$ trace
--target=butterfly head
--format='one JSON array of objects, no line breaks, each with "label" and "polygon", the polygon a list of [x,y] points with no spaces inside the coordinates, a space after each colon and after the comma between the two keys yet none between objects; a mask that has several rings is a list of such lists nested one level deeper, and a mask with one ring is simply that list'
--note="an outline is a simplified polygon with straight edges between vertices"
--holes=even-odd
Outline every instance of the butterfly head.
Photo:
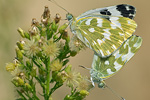
[{"label": "butterfly head", "polygon": [[106,86],[105,82],[103,81],[101,81],[98,85],[99,88],[105,88]]},{"label": "butterfly head", "polygon": [[72,20],[73,19],[73,15],[69,13],[65,15],[67,16],[66,17],[68,21]]}]

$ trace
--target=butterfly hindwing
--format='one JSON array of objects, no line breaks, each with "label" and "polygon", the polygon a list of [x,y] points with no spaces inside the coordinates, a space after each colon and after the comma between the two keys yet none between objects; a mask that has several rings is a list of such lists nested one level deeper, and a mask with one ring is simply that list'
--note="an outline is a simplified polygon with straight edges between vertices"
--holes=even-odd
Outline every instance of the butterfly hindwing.
[{"label": "butterfly hindwing", "polygon": [[[106,58],[102,58],[96,55],[94,55],[92,66],[91,75],[92,79],[93,78],[97,77],[103,80],[110,77],[111,76],[121,69],[125,63],[127,63],[134,55],[140,47],[142,42],[142,38],[138,36],[134,35],[132,36],[125,42],[124,43],[115,53],[110,56]],[[97,73],[98,76],[94,76],[95,74],[93,73]]]},{"label": "butterfly hindwing", "polygon": [[103,8],[99,8],[87,11],[81,14],[79,17],[82,17],[93,14],[98,15],[102,15],[115,16],[126,17],[132,19],[133,19],[136,13],[136,11],[135,7],[130,5],[125,4],[121,4],[119,5],[111,6]]}]

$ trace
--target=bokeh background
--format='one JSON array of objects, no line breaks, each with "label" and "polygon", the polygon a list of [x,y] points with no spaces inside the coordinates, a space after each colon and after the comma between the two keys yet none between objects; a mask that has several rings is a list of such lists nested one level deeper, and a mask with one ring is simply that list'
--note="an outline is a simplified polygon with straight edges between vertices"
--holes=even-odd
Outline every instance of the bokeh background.
[{"label": "bokeh background", "polygon": [[[150,5],[149,7],[150,1],[148,0],[55,0],[63,7],[76,16],[77,16],[86,11],[91,9],[109,6],[123,3],[133,5],[137,8],[137,13],[135,19],[138,25],[135,34],[141,36],[143,39],[143,43],[140,49],[136,54],[124,67],[124,68],[115,75],[106,81],[107,85],[108,85],[119,94],[128,100],[150,100],[150,10]],[[64,20],[66,12],[61,9],[47,0],[0,0],[0,100],[15,100],[16,96],[17,96],[13,86],[10,82],[11,78],[10,74],[5,71],[5,64],[12,61],[15,55],[15,45],[16,41],[20,39],[20,37],[16,30],[19,26],[20,27],[25,30],[28,30],[30,26],[32,17],[40,21],[40,17],[46,4],[50,9],[52,18],[56,13],[60,13]],[[93,52],[87,48],[85,51],[81,51],[76,57],[70,59],[70,64],[72,64],[75,70],[82,72],[82,75],[90,76],[88,70],[84,69],[78,67],[78,65],[83,65],[87,67],[91,67],[92,60],[93,56]],[[102,90],[97,87],[92,90],[86,100],[120,100],[107,89]],[[55,100],[62,100],[66,93],[66,92],[70,90],[66,87],[62,87],[56,91],[56,92],[53,96]]]}]

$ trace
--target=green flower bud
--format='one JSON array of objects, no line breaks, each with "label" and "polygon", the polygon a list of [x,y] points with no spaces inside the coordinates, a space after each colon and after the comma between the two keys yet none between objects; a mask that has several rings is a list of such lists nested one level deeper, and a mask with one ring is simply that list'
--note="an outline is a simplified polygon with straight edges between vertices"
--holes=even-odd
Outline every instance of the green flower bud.
[{"label": "green flower bud", "polygon": [[49,100],[53,100],[51,96],[49,99]]},{"label": "green flower bud", "polygon": [[26,83],[25,84],[25,88],[30,91],[32,90],[32,88],[30,84]]},{"label": "green flower bud", "polygon": [[38,71],[40,75],[41,76],[43,76],[47,73],[45,71],[39,68],[38,67]]},{"label": "green flower bud", "polygon": [[56,39],[58,39],[58,37],[59,36],[55,35],[53,37],[54,41]]},{"label": "green flower bud", "polygon": [[68,43],[70,41],[70,37],[68,35],[68,31],[66,29],[61,33],[62,35],[62,39],[66,40]]},{"label": "green flower bud", "polygon": [[80,93],[80,95],[84,97],[90,94],[89,93],[87,90],[81,90]]},{"label": "green flower bud", "polygon": [[55,33],[57,30],[58,26],[55,22],[54,20],[51,26],[51,28]]},{"label": "green flower bud", "polygon": [[65,100],[72,100],[70,95],[66,95],[64,99]]},{"label": "green flower bud", "polygon": [[65,69],[65,72],[69,73],[71,71],[72,65],[69,64]]},{"label": "green flower bud", "polygon": [[52,77],[54,81],[63,83],[64,81],[65,83],[66,77],[65,78],[66,75],[64,71],[62,72],[58,72],[54,71],[56,72],[52,72]]},{"label": "green flower bud", "polygon": [[42,35],[40,36],[45,36],[46,34],[46,30],[47,30],[44,26],[41,30],[40,34]]},{"label": "green flower bud", "polygon": [[63,24],[61,27],[60,25],[59,31],[62,35],[63,34],[65,29],[68,27],[68,23]]},{"label": "green flower bud", "polygon": [[70,56],[74,57],[77,53],[77,51],[71,51],[70,54]]},{"label": "green flower bud", "polygon": [[23,30],[19,27],[17,30],[23,39],[24,37],[25,39],[25,35]]},{"label": "green flower bud", "polygon": [[6,71],[10,72],[15,70],[15,66],[16,67],[14,63],[7,63],[6,66]]},{"label": "green flower bud", "polygon": [[30,68],[32,67],[32,66],[29,60],[26,61],[26,66]]},{"label": "green flower bud", "polygon": [[30,40],[30,34],[26,32],[24,33],[25,37],[26,38]]},{"label": "green flower bud", "polygon": [[12,82],[15,86],[19,87],[17,86],[23,86],[24,84],[24,80],[19,77],[14,77],[16,78],[13,78]]},{"label": "green flower bud", "polygon": [[32,77],[35,77],[36,75],[37,66],[36,68],[35,65],[32,69],[31,74]]},{"label": "green flower bud", "polygon": [[16,55],[18,60],[21,61],[23,60],[23,55],[21,51],[21,49],[20,51],[18,47],[16,47],[15,51],[16,49]]},{"label": "green flower bud", "polygon": [[23,44],[21,42],[17,41],[17,43],[16,43],[19,49],[22,50],[23,50]]}]

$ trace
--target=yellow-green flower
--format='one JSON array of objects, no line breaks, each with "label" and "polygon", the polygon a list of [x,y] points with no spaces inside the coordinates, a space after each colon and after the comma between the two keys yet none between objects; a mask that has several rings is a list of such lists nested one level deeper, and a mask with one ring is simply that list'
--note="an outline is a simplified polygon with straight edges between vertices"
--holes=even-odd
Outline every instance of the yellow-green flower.
[{"label": "yellow-green flower", "polygon": [[15,70],[15,67],[16,69],[19,65],[19,61],[16,59],[15,58],[13,62],[15,63],[6,63],[6,71],[11,72]]},{"label": "yellow-green flower", "polygon": [[58,45],[51,40],[49,42],[44,44],[43,47],[43,51],[45,55],[49,56],[53,56],[54,57],[58,55],[60,51],[59,52],[59,48]]},{"label": "yellow-green flower", "polygon": [[57,60],[52,61],[51,66],[50,64],[51,71],[60,71],[63,65],[62,62],[59,61],[59,59],[55,59]]},{"label": "yellow-green flower", "polygon": [[6,66],[6,71],[10,72],[15,70],[16,66],[14,63],[7,63]]},{"label": "yellow-green flower", "polygon": [[36,55],[40,50],[40,48],[38,46],[38,42],[37,42],[34,40],[26,40],[24,46],[24,51],[25,55],[32,57]]},{"label": "yellow-green flower", "polygon": [[92,84],[87,77],[82,77],[80,81],[79,80],[77,88],[79,91],[84,90],[89,91],[92,87],[93,89],[93,85]]},{"label": "yellow-green flower", "polygon": [[70,71],[67,73],[66,80],[66,85],[73,88],[73,87],[77,86],[77,85],[80,81],[82,76],[81,75],[81,74],[75,71]]},{"label": "yellow-green flower", "polygon": [[78,52],[82,49],[85,49],[86,47],[84,43],[78,39],[76,35],[74,35],[71,39],[71,40],[69,44],[71,52],[72,51]]}]

